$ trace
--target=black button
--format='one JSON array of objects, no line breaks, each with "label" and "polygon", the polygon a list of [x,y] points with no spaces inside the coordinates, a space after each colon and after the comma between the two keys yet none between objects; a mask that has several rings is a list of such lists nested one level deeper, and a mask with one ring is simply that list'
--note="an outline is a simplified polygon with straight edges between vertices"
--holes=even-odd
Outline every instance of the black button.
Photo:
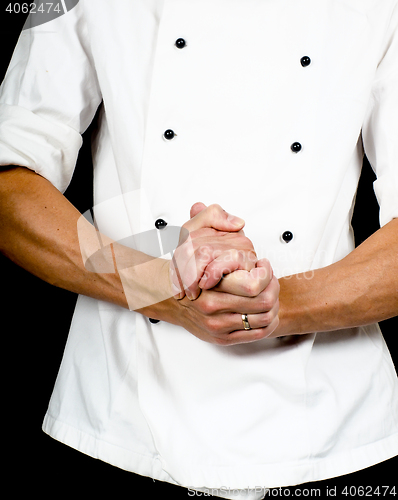
[{"label": "black button", "polygon": [[172,140],[175,136],[176,135],[174,131],[170,129],[169,129],[164,132],[164,138],[167,140]]},{"label": "black button", "polygon": [[149,318],[150,323],[155,324],[159,323],[161,321],[159,320],[154,319],[150,318]]},{"label": "black button", "polygon": [[311,60],[310,57],[306,56],[302,57],[300,61],[302,66],[305,67],[309,66],[311,64]]},{"label": "black button", "polygon": [[295,153],[297,153],[301,151],[302,147],[302,145],[298,142],[296,142],[291,145],[291,150]]},{"label": "black button", "polygon": [[178,38],[175,43],[175,46],[179,49],[183,49],[186,45],[186,41],[182,38]]},{"label": "black button", "polygon": [[162,219],[159,219],[155,221],[155,227],[160,230],[165,228],[167,226],[167,222]]},{"label": "black button", "polygon": [[289,243],[293,238],[293,233],[289,231],[285,231],[282,235],[282,239],[287,243]]}]

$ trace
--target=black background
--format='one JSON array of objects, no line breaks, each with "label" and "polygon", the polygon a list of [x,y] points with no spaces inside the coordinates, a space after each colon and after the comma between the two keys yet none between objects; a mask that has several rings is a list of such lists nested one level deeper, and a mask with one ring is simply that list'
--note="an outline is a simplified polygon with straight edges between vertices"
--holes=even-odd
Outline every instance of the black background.
[{"label": "black background", "polygon": [[[2,385],[3,473],[3,486],[13,486],[13,493],[24,495],[33,493],[94,495],[127,494],[134,496],[142,489],[148,498],[169,494],[176,498],[189,498],[187,490],[127,472],[86,456],[50,438],[41,431],[41,426],[61,360],[76,299],[74,294],[51,286],[29,274],[0,255],[2,334]],[[320,488],[322,492],[335,487],[338,497],[345,498],[341,493],[344,486],[379,485],[392,486],[397,483],[398,457],[353,474],[316,483],[308,483],[299,487],[304,495],[304,488]],[[372,184],[375,176],[365,159],[353,221],[357,244],[378,229],[378,207],[374,196]],[[84,135],[84,142],[72,182],[65,195],[82,212],[92,207],[92,168],[89,142],[94,123]],[[0,8],[0,81],[2,81],[26,15],[5,13],[8,2],[2,2]],[[398,359],[397,339],[398,318],[381,323],[382,330],[396,364]],[[295,488],[291,487],[289,493],[293,496]]]}]

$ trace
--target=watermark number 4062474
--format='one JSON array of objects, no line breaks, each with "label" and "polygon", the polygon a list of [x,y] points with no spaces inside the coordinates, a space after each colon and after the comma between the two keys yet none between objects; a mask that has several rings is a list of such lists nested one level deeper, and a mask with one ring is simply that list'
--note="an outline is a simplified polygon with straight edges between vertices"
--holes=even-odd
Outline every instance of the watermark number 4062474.
[{"label": "watermark number 4062474", "polygon": [[35,2],[20,2],[16,1],[8,3],[5,8],[5,14],[22,14],[29,15],[23,29],[27,29],[41,25],[53,20],[65,14],[75,7],[79,2],[79,0],[60,0],[52,2],[47,2],[42,0],[38,0]]}]

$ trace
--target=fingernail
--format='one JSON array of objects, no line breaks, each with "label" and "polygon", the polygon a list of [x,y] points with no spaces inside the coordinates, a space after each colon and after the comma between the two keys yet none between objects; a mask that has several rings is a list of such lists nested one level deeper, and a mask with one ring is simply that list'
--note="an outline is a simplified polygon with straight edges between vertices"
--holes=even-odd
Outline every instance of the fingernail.
[{"label": "fingernail", "polygon": [[244,225],[245,223],[246,222],[242,219],[233,215],[229,214],[227,218],[227,219],[230,223],[236,227],[240,227]]}]

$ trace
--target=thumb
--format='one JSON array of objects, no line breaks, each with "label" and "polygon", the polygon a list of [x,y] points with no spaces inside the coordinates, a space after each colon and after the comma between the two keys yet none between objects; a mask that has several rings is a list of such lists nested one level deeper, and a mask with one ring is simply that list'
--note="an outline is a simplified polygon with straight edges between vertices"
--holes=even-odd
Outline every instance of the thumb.
[{"label": "thumb", "polygon": [[190,213],[190,218],[192,218],[206,208],[207,208],[206,205],[200,202],[196,202],[191,208]]},{"label": "thumb", "polygon": [[[242,230],[245,224],[244,220],[227,213],[218,205],[214,204],[202,209],[186,223],[182,226],[191,232],[203,228],[212,228],[219,231],[234,232]],[[191,210],[198,205],[204,207],[204,204],[195,204]]]}]

